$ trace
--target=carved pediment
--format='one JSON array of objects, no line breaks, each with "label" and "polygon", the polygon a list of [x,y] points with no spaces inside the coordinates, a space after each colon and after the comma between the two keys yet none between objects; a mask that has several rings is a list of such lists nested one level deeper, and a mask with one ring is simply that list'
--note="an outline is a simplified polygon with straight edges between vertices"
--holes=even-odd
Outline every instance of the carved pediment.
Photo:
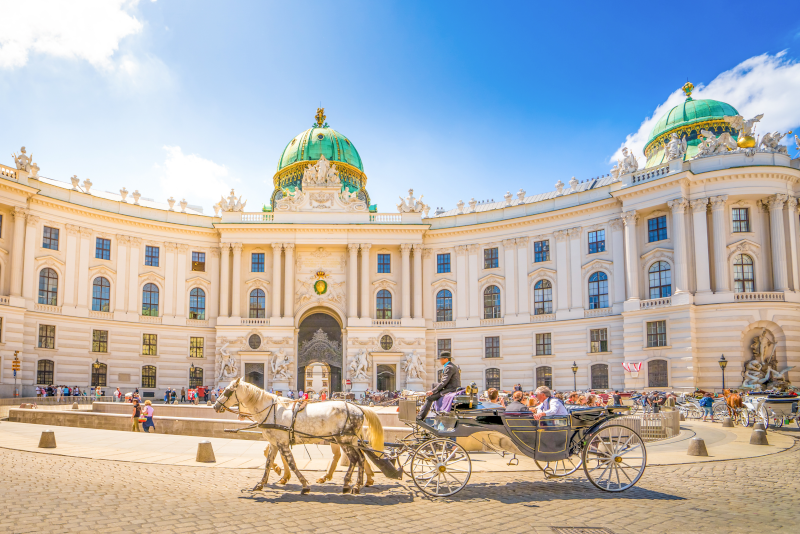
[{"label": "carved pediment", "polygon": [[456,285],[456,281],[446,278],[441,278],[431,283],[431,287],[435,289],[439,289],[441,287],[455,288],[457,284]]},{"label": "carved pediment", "polygon": [[45,263],[44,264],[53,266],[54,265],[65,266],[65,262],[62,260],[52,255],[48,255],[44,256],[38,257],[36,259],[37,262]]},{"label": "carved pediment", "polygon": [[504,277],[493,273],[484,276],[478,280],[479,286],[490,285],[498,285],[503,287],[504,283]]},{"label": "carved pediment", "polygon": [[673,261],[674,255],[673,250],[660,247],[657,247],[640,256],[640,265],[643,269],[647,265],[656,261]]},{"label": "carved pediment", "polygon": [[207,287],[210,286],[210,281],[204,278],[199,276],[195,276],[186,280],[186,283],[190,285],[202,285]]},{"label": "carved pediment", "polygon": [[555,283],[557,270],[541,267],[528,274],[528,278],[529,284],[534,282],[541,278],[545,278]]},{"label": "carved pediment", "polygon": [[159,281],[164,282],[165,278],[157,272],[151,271],[147,271],[149,272],[142,273],[138,275],[139,279],[142,280],[142,279],[150,281]]},{"label": "carved pediment", "polygon": [[298,212],[305,211],[360,212],[366,212],[368,208],[365,202],[358,198],[358,192],[351,192],[338,182],[324,182],[320,184],[312,184],[304,182],[302,189],[297,188],[292,191],[284,189],[282,198],[276,202],[275,211],[279,212],[286,211]]},{"label": "carved pediment", "polygon": [[396,286],[397,282],[387,278],[383,278],[372,282],[372,285],[379,289],[387,289]]},{"label": "carved pediment", "polygon": [[742,253],[747,254],[752,254],[758,257],[761,249],[760,245],[748,239],[743,239],[727,246],[728,254],[728,258],[736,254]]},{"label": "carved pediment", "polygon": [[109,277],[115,277],[116,273],[117,272],[104,265],[97,265],[99,266],[89,267],[90,277],[96,274],[99,275],[103,275]]},{"label": "carved pediment", "polygon": [[257,288],[267,290],[270,283],[270,281],[259,278],[253,278],[246,281],[245,284],[250,290]]},{"label": "carved pediment", "polygon": [[598,269],[603,269],[608,271],[612,271],[613,266],[613,262],[607,260],[599,259],[595,259],[583,265],[581,271],[583,275],[590,271]]}]

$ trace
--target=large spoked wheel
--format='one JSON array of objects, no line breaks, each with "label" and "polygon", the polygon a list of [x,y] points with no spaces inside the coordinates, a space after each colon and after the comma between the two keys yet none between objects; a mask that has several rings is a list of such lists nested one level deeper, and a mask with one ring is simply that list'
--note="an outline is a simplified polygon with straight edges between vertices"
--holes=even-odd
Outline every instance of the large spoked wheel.
[{"label": "large spoked wheel", "polygon": [[741,421],[742,426],[747,427],[749,426],[751,421],[749,412],[747,409],[743,409],[739,411],[740,423]]},{"label": "large spoked wheel", "polygon": [[414,453],[414,449],[419,446],[420,441],[416,433],[412,432],[399,441],[404,445],[404,446],[397,455],[398,463],[398,467],[402,469],[403,473],[409,477],[411,474],[410,463]]},{"label": "large spoked wheel", "polygon": [[578,456],[572,456],[566,459],[550,462],[545,462],[541,463],[537,460],[534,460],[538,468],[542,470],[547,478],[555,477],[558,478],[567,476],[572,474],[582,467],[582,459]]},{"label": "large spoked wheel", "polygon": [[471,474],[471,461],[466,451],[460,445],[448,439],[435,439],[422,444],[415,450],[410,463],[411,477],[418,488],[428,495],[435,497],[445,497],[453,495],[462,489],[467,483]]},{"label": "large spoked wheel", "polygon": [[611,492],[620,492],[626,490],[635,485],[644,472],[646,465],[646,451],[644,442],[636,432],[621,425],[607,425],[592,433],[587,439],[582,455],[583,467],[588,479],[599,489]]}]

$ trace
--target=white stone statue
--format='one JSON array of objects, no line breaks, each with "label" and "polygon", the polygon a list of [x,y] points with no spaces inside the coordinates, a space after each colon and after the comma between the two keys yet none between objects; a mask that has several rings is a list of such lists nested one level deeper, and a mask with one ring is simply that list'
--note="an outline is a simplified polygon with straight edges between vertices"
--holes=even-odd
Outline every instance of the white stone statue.
[{"label": "white stone statue", "polygon": [[687,140],[685,136],[681,139],[679,139],[677,133],[673,132],[670,137],[669,142],[665,145],[666,160],[672,160],[681,158],[685,155],[687,148]]},{"label": "white stone statue", "polygon": [[760,145],[763,150],[766,151],[783,154],[788,154],[788,147],[779,144],[782,139],[791,132],[783,134],[777,131],[773,133],[766,133],[761,140]]},{"label": "white stone statue", "polygon": [[786,390],[791,384],[786,373],[795,367],[789,367],[778,372],[777,365],[777,359],[775,355],[776,343],[771,339],[767,329],[763,329],[761,334],[753,338],[751,345],[752,359],[744,363],[742,388],[759,390],[766,389],[773,389]]},{"label": "white stone statue", "polygon": [[794,137],[796,145],[796,148],[799,152],[800,150],[800,139],[796,134]]},{"label": "white stone statue", "polygon": [[219,203],[220,207],[223,212],[243,212],[246,205],[247,199],[243,203],[240,196],[237,198],[234,193],[234,189],[232,189],[228,198],[222,197]]},{"label": "white stone statue", "polygon": [[569,182],[570,188],[569,192],[572,193],[577,192],[577,188],[579,184],[579,181],[573,176]]},{"label": "white stone statue", "polygon": [[274,381],[291,381],[292,377],[292,371],[291,367],[293,362],[291,357],[283,348],[273,355],[270,367],[272,372]]},{"label": "white stone statue", "polygon": [[555,187],[558,194],[558,195],[562,195],[565,185],[560,179],[556,182]]},{"label": "white stone statue", "polygon": [[421,357],[417,354],[416,350],[412,350],[411,352],[406,354],[403,364],[403,369],[409,379],[420,379],[424,378],[425,372]]},{"label": "white stone statue", "polygon": [[423,195],[416,199],[413,193],[413,189],[408,189],[409,196],[404,199],[400,197],[401,202],[397,206],[398,212],[403,213],[415,212],[417,213],[421,212],[427,208],[429,209],[422,201]]},{"label": "white stone statue", "polygon": [[344,204],[355,202],[359,202],[358,195],[358,191],[351,192],[345,187],[340,194],[340,198]]},{"label": "white stone statue", "polygon": [[336,166],[331,164],[324,155],[321,155],[319,161],[314,165],[309,164],[305,169],[302,182],[304,186],[310,186],[327,185],[332,186],[339,185],[341,182]]},{"label": "white stone statue", "polygon": [[521,188],[517,191],[518,204],[523,204],[525,199],[526,191]]},{"label": "white stone statue", "polygon": [[638,163],[637,159],[634,155],[627,147],[623,147],[622,152],[623,158],[620,160],[618,160],[618,168],[619,166],[618,176],[628,174],[634,172],[638,169]]},{"label": "white stone statue", "polygon": [[719,154],[724,154],[732,150],[737,149],[738,145],[729,132],[724,132],[717,137],[713,132],[706,130],[700,130],[700,137],[704,138],[698,146],[698,151],[695,158]]},{"label": "white stone statue", "polygon": [[723,119],[731,125],[731,127],[739,131],[739,137],[740,139],[746,136],[752,136],[755,123],[760,121],[763,118],[764,114],[760,114],[749,120],[744,120],[743,116],[739,115],[733,116],[724,116]]},{"label": "white stone statue", "polygon": [[12,153],[16,166],[17,170],[24,170],[28,172],[31,172],[32,155],[29,157],[26,153],[26,149],[23,145],[20,150],[20,155],[18,156],[14,153]]},{"label": "white stone statue", "polygon": [[365,349],[360,349],[352,358],[348,367],[351,378],[357,380],[368,380],[368,371],[370,368],[370,363]]},{"label": "white stone statue", "polygon": [[217,367],[217,382],[234,379],[238,376],[238,369],[235,358],[230,353],[227,349],[231,342],[225,342],[222,346],[217,349],[216,361]]},{"label": "white stone statue", "polygon": [[507,206],[511,206],[513,201],[513,195],[508,190],[504,196],[505,204]]}]

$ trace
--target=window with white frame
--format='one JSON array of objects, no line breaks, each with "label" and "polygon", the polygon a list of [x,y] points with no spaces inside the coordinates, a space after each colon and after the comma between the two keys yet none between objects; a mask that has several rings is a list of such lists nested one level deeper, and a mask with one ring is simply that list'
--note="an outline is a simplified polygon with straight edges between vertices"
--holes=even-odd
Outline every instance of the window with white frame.
[{"label": "window with white frame", "polygon": [[536,334],[536,356],[552,355],[551,337],[551,333],[543,333],[539,334]]},{"label": "window with white frame", "polygon": [[552,283],[548,280],[544,279],[538,281],[534,286],[534,314],[537,315],[548,314],[552,313]]},{"label": "window with white frame", "polygon": [[608,296],[608,279],[606,273],[599,271],[592,274],[589,279],[589,309],[597,309],[609,307]]},{"label": "window with white frame", "polygon": [[500,296],[500,289],[496,286],[493,285],[488,287],[484,290],[484,319],[492,319],[501,317]]},{"label": "window with white frame", "polygon": [[534,241],[534,262],[545,262],[550,260],[549,240],[544,240],[540,241]]},{"label": "window with white frame", "polygon": [[608,330],[605,328],[600,329],[590,329],[590,352],[595,353],[608,352],[608,347],[607,334]]},{"label": "window with white frame", "polygon": [[752,258],[748,255],[744,254],[738,254],[734,260],[734,292],[738,293],[755,291],[754,282],[754,266]]},{"label": "window with white frame", "polygon": [[588,240],[589,254],[597,253],[605,251],[605,230],[598,230],[594,231],[588,232]]},{"label": "window with white frame", "polygon": [[485,339],[485,358],[500,358],[500,340],[499,336],[487,336]]},{"label": "window with white frame", "polygon": [[646,322],[647,338],[647,347],[662,347],[667,346],[666,323],[665,319],[660,321]]},{"label": "window with white frame", "polygon": [[657,261],[651,265],[648,271],[650,299],[665,298],[671,296],[672,292],[671,287],[671,267],[666,261]]},{"label": "window with white frame", "polygon": [[749,208],[732,208],[732,232],[735,233],[750,232]]}]

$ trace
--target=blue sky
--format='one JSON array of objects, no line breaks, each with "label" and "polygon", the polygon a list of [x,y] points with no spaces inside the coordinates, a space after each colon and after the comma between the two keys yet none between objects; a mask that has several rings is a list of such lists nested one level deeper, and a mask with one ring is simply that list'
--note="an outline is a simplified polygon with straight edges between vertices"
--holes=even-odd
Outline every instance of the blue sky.
[{"label": "blue sky", "polygon": [[613,156],[624,143],[639,150],[651,124],[644,120],[664,112],[681,98],[676,92],[688,78],[698,87],[695,96],[726,100],[745,115],[766,114],[758,132],[798,129],[800,120],[800,23],[795,2],[774,2],[769,9],[758,9],[750,2],[698,2],[691,4],[610,3],[347,1],[301,2],[166,0],[151,1],[83,0],[2,0],[0,13],[8,28],[0,38],[0,96],[4,102],[0,146],[9,155],[1,162],[12,165],[11,154],[24,144],[40,166],[42,175],[66,181],[74,174],[93,180],[94,188],[116,192],[123,186],[161,202],[171,195],[202,205],[209,214],[213,203],[232,186],[248,200],[248,209],[257,209],[270,198],[277,161],[287,142],[311,125],[317,105],[323,104],[331,126],[351,138],[364,160],[370,194],[380,211],[392,211],[410,186],[432,206],[454,207],[458,200],[499,198],[522,187],[530,194],[551,190],[556,180],[584,179],[608,173]]}]

